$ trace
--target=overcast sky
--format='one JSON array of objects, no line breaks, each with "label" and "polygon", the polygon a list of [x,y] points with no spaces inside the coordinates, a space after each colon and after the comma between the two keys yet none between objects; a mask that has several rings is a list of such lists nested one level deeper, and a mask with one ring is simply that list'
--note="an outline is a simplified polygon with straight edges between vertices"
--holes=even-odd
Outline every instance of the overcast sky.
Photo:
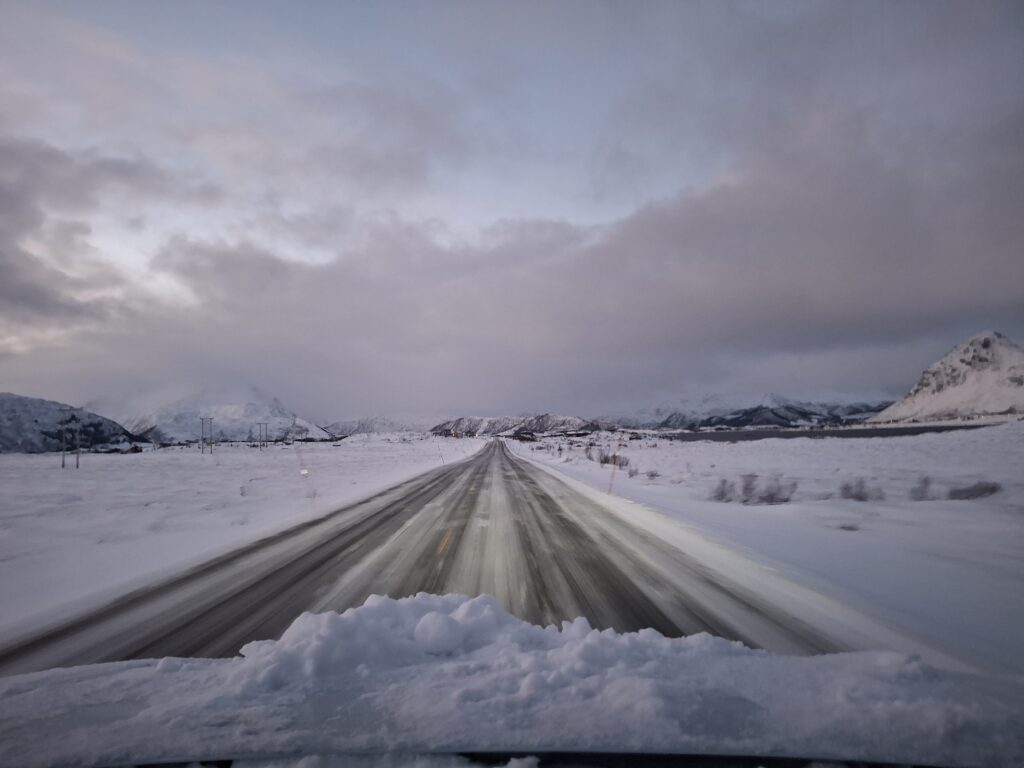
[{"label": "overcast sky", "polygon": [[557,411],[597,415],[716,393],[739,399],[776,391],[793,397],[900,396],[932,360],[977,331],[993,328],[1024,341],[1024,5],[1019,2],[397,3],[74,2],[0,3],[0,389],[74,402],[132,395],[162,386],[262,386],[308,417],[324,421],[376,413]]}]

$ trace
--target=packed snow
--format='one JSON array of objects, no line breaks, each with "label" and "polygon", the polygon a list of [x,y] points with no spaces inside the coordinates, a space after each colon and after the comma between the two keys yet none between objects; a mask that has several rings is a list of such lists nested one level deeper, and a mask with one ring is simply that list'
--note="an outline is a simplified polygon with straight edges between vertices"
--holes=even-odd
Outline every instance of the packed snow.
[{"label": "packed snow", "polygon": [[25,631],[40,622],[116,596],[147,581],[305,519],[313,518],[438,466],[471,455],[485,443],[481,440],[451,441],[419,434],[357,435],[334,445],[329,443],[273,445],[262,451],[242,444],[216,446],[213,454],[201,454],[198,448],[168,448],[136,454],[83,456],[80,469],[60,469],[60,455],[0,455],[0,631],[0,638]]},{"label": "packed snow", "polygon": [[957,346],[925,371],[918,382],[908,395],[871,419],[878,422],[967,418],[991,414],[1024,413],[1024,349],[1001,333],[989,331],[977,335]]},{"label": "packed snow", "polygon": [[[390,751],[627,751],[787,756],[973,766],[1018,765],[1024,758],[1024,698],[1020,682],[937,669],[914,657],[881,651],[811,657],[776,656],[704,634],[670,640],[649,629],[627,634],[594,630],[582,619],[546,627],[531,626],[504,612],[493,598],[419,595],[399,600],[375,596],[346,613],[304,614],[276,641],[251,642],[236,659],[132,661],[34,673],[0,680],[0,764],[28,766],[120,764],[257,756],[268,758],[320,753]],[[45,733],[61,733],[60,739],[39,738]]]},{"label": "packed snow", "polygon": [[[645,505],[626,505],[622,513],[649,524],[652,509],[795,581],[922,639],[974,667],[1007,672],[1024,673],[1024,444],[1024,421],[979,429],[908,437],[767,440],[735,443],[671,441],[653,436],[640,440],[621,440],[621,436],[603,432],[589,439],[548,438],[540,443],[514,446],[517,453],[559,473],[613,503],[607,493]],[[601,452],[626,458],[627,467],[599,463]],[[744,504],[744,477],[751,486]]]}]

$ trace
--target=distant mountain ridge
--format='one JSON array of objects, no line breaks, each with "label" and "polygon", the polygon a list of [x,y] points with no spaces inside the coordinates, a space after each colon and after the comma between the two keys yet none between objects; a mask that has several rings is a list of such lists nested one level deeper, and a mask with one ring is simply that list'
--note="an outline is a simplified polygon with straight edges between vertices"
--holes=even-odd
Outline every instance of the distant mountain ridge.
[{"label": "distant mountain ridge", "polygon": [[[740,406],[724,404],[714,396],[704,398],[694,406],[675,409],[662,407],[633,415],[605,417],[596,421],[629,428],[666,429],[749,428],[765,427],[790,428],[816,426],[836,426],[861,422],[883,410],[892,402],[820,403],[792,400],[776,394],[769,394],[752,403]],[[650,413],[655,418],[643,418]]]},{"label": "distant mountain ridge", "polygon": [[213,435],[216,440],[231,441],[255,440],[259,435],[258,424],[266,422],[269,440],[292,440],[299,439],[330,440],[333,436],[317,425],[298,416],[277,398],[254,386],[239,392],[215,392],[200,390],[181,396],[159,393],[116,404],[96,403],[94,408],[107,411],[111,417],[119,420],[133,432],[144,436],[158,444],[186,443],[200,439],[202,417],[213,417]]},{"label": "distant mountain ridge", "polygon": [[599,426],[593,421],[573,416],[565,416],[546,413],[532,416],[464,417],[449,420],[435,426],[430,431],[434,434],[458,434],[468,436],[492,436],[511,433],[519,430],[540,433],[594,429]]},{"label": "distant mountain ridge", "polygon": [[1024,413],[1024,349],[1003,334],[995,331],[985,331],[958,345],[923,372],[918,382],[907,395],[873,418],[874,422],[937,420]]},{"label": "distant mountain ridge", "polygon": [[126,448],[139,439],[120,424],[90,411],[60,402],[0,392],[0,452],[38,453],[62,450],[62,433],[65,447],[74,449],[76,431],[79,445],[84,449],[111,448]]},{"label": "distant mountain ridge", "polygon": [[340,438],[360,434],[375,434],[399,432],[427,432],[426,427],[422,424],[413,424],[386,416],[374,416],[360,419],[337,421],[322,427],[335,438]]},{"label": "distant mountain ridge", "polygon": [[545,414],[539,416],[499,417],[462,417],[446,421],[432,428],[431,433],[487,436],[507,434],[522,430],[538,433],[622,428],[629,429],[683,429],[690,430],[714,428],[742,429],[763,427],[790,428],[821,426],[837,426],[863,422],[890,405],[892,401],[848,403],[814,403],[791,400],[778,395],[767,395],[756,404],[743,407],[722,407],[715,398],[704,398],[696,410],[651,409],[632,415],[609,416],[593,419]]},{"label": "distant mountain ridge", "polygon": [[746,428],[765,427],[788,428],[820,426],[837,426],[862,422],[876,414],[889,405],[889,401],[874,403],[817,403],[789,400],[775,395],[772,401],[746,407],[720,410],[705,414],[681,412],[672,413],[656,426],[663,428],[688,429],[715,428]]}]

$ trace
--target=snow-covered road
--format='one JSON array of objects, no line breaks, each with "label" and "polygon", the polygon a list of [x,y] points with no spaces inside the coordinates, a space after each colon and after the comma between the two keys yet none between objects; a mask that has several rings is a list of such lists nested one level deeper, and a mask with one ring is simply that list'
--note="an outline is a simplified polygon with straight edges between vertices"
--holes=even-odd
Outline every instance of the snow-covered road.
[{"label": "snow-covered road", "polygon": [[494,595],[511,614],[540,625],[585,616],[595,627],[629,631],[652,627],[671,637],[704,631],[774,651],[796,653],[883,648],[924,653],[935,661],[946,661],[923,644],[793,582],[667,518],[641,510],[605,506],[598,497],[516,457],[497,439],[471,458],[429,472],[327,516],[312,520],[254,543],[0,648],[0,672],[11,673],[72,664],[169,656],[232,656],[249,641],[276,637],[303,611],[341,610],[361,604],[371,593],[398,597],[422,592]]}]

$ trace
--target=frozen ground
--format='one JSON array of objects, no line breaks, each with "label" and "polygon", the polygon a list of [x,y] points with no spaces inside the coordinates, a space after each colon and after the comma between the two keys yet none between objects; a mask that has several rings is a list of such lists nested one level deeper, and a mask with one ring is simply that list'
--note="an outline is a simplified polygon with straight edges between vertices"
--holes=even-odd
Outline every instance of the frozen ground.
[{"label": "frozen ground", "polygon": [[[364,606],[338,614],[303,614],[278,641],[252,642],[238,659],[136,661],[54,670],[0,679],[0,764],[28,766],[120,764],[254,756],[268,758],[343,751],[587,750],[743,754],[981,766],[1019,765],[1024,758],[1024,702],[1018,682],[941,670],[896,653],[868,652],[809,657],[776,656],[705,634],[670,640],[649,629],[629,634],[592,630],[583,619],[541,629],[506,614],[493,598],[420,595],[400,601],[372,596]],[[40,734],[60,734],[60,739],[39,739]]]},{"label": "frozen ground", "polygon": [[[616,469],[613,494],[667,514],[776,569],[796,581],[886,621],[897,630],[910,632],[975,667],[1018,674],[1024,671],[1024,423],[1018,422],[978,430],[893,438],[768,440],[736,443],[672,442],[654,438],[620,443],[612,435],[601,435],[591,453],[596,459],[599,449],[622,454],[638,472],[631,478],[627,469]],[[604,495],[611,480],[611,467],[586,459],[583,439],[548,439],[537,445],[516,445],[517,454],[551,467]],[[743,474],[756,474],[758,495],[777,477],[781,491],[796,483],[790,502],[779,504],[742,504]],[[947,500],[948,491],[984,481],[1000,484],[996,494],[972,500]],[[733,501],[721,502],[710,499],[723,480],[733,484]],[[844,482],[867,501],[840,497]],[[920,484],[923,476],[932,480],[925,492]],[[864,481],[863,495],[857,492],[858,477]]]},{"label": "frozen ground", "polygon": [[130,455],[82,455],[81,468],[60,470],[60,455],[0,454],[0,637],[22,633],[37,624],[111,598],[156,577],[287,526],[324,513],[433,468],[475,453],[484,443],[483,439],[454,441],[420,435],[358,435],[337,443],[273,445],[262,452],[243,444],[219,445],[213,455],[202,455],[194,448],[175,448]]}]

